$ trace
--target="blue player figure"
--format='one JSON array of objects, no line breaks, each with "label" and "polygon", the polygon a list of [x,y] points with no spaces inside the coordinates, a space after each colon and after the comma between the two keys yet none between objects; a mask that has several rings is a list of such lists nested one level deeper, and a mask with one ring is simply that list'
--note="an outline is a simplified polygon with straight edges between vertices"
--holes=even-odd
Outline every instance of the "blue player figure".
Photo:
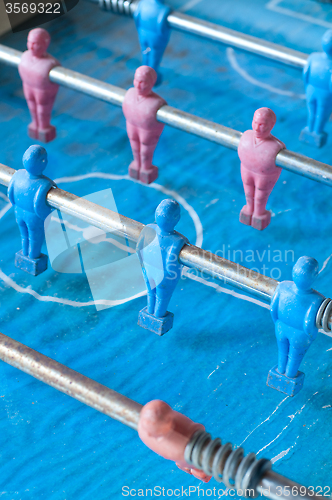
[{"label": "blue player figure", "polygon": [[162,80],[162,76],[159,72],[159,66],[166,48],[169,41],[171,30],[167,18],[171,11],[170,7],[164,6],[164,0],[140,0],[134,14],[134,18],[138,34],[143,57],[143,65],[152,67],[157,73],[158,77],[156,85],[160,84]]},{"label": "blue player figure", "polygon": [[275,326],[275,330],[278,346],[278,364],[270,370],[267,381],[267,385],[284,393],[293,396],[299,392],[303,386],[304,374],[298,370],[305,354],[312,343],[316,339],[318,331],[316,324],[316,317],[320,306],[325,298],[311,287],[318,274],[318,263],[314,258],[303,256],[294,264],[292,275],[294,281],[283,281],[277,287],[271,303],[271,313]]},{"label": "blue player figure", "polygon": [[28,148],[23,156],[23,165],[25,169],[20,169],[16,171],[11,180],[8,189],[8,197],[15,209],[16,220],[18,224],[21,235],[22,243],[22,250],[16,253],[15,260],[15,266],[23,270],[28,273],[36,276],[47,269],[47,256],[41,253],[41,248],[45,238],[44,221],[52,210],[46,202],[46,195],[51,188],[56,186],[53,181],[43,175],[42,174],[47,165],[47,152],[42,146],[34,145]]},{"label": "blue player figure", "polygon": [[324,35],[322,39],[322,47],[324,52],[318,52],[310,55],[304,68],[303,73],[306,94],[308,113],[308,124],[302,131],[300,137],[301,141],[317,147],[323,146],[327,140],[327,133],[323,130],[332,112],[332,30],[328,30]]},{"label": "blue player figure", "polygon": [[189,243],[185,237],[173,229],[180,220],[180,206],[175,200],[165,199],[158,206],[155,213],[156,223],[147,225],[143,230],[138,241],[136,250],[142,267],[143,276],[147,287],[147,307],[140,311],[138,324],[142,327],[147,329],[161,336],[172,328],[174,315],[167,310],[170,300],[181,275],[182,265],[179,261],[179,254],[184,245]]}]

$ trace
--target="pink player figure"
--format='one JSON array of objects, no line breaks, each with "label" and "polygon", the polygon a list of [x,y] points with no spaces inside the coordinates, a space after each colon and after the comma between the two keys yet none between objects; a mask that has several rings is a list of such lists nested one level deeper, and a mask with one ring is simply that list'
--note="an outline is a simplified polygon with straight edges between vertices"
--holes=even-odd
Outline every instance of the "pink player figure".
[{"label": "pink player figure", "polygon": [[28,50],[23,53],[18,69],[23,83],[23,89],[32,119],[31,123],[28,127],[28,133],[31,138],[39,140],[46,143],[52,141],[56,135],[56,128],[50,124],[51,114],[53,106],[59,86],[49,80],[49,73],[51,69],[61,64],[57,60],[47,53],[47,49],[50,43],[50,36],[47,31],[41,28],[36,28],[29,32],[27,44]]},{"label": "pink player figure", "polygon": [[157,111],[163,106],[167,104],[165,100],[152,91],[157,79],[157,74],[154,69],[147,66],[141,66],[136,70],[134,80],[134,87],[129,89],[126,94],[123,105],[123,111],[126,119],[127,131],[131,146],[134,158],[133,162],[129,165],[129,175],[134,178],[144,183],[148,184],[154,181],[158,176],[158,168],[152,164],[153,155],[159,139],[165,125],[158,122],[156,118]]},{"label": "pink player figure", "polygon": [[143,443],[152,450],[166,459],[174,461],[179,468],[184,471],[205,482],[208,482],[212,476],[208,476],[202,471],[188,465],[184,459],[184,454],[186,446],[195,432],[198,430],[205,430],[203,425],[194,422],[190,419],[182,414],[173,410],[167,403],[159,400],[155,400],[146,404],[141,411],[138,427],[139,436]]},{"label": "pink player figure", "polygon": [[252,124],[252,130],[245,131],[241,137],[238,149],[238,154],[241,161],[241,173],[246,199],[246,204],[242,209],[240,213],[240,220],[243,224],[250,225],[256,229],[263,230],[270,224],[271,214],[266,208],[267,201],[280,175],[282,169],[276,166],[276,156],[281,150],[285,148],[285,145],[271,134],[271,132],[276,122],[276,115],[270,108],[260,108],[255,112]]}]

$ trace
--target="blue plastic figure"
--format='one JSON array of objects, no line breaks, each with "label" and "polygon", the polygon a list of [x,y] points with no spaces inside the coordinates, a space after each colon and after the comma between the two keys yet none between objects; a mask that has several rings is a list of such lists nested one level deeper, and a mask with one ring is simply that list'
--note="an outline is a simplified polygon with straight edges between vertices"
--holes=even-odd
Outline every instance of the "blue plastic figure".
[{"label": "blue plastic figure", "polygon": [[41,273],[47,269],[47,256],[41,253],[41,248],[45,238],[44,225],[45,218],[50,214],[51,209],[46,202],[46,195],[51,188],[56,186],[53,181],[41,174],[47,166],[47,152],[42,146],[34,145],[29,147],[23,156],[23,164],[25,169],[20,169],[16,171],[11,180],[8,189],[8,197],[15,209],[16,220],[19,226],[22,240],[22,250],[16,253],[15,260],[15,266],[30,274],[37,275]]},{"label": "blue plastic figure", "polygon": [[164,5],[164,0],[140,0],[134,14],[134,18],[138,34],[143,57],[143,65],[152,67],[157,73],[158,77],[156,85],[160,84],[162,80],[162,76],[159,72],[159,66],[166,48],[169,41],[171,30],[167,18],[171,11],[170,8]]},{"label": "blue plastic figure", "polygon": [[166,310],[176,286],[181,276],[182,265],[179,261],[179,254],[184,245],[189,243],[187,239],[182,235],[174,230],[176,225],[180,219],[180,206],[175,200],[165,199],[158,206],[155,213],[156,223],[147,225],[143,230],[140,236],[137,246],[137,252],[142,268],[143,275],[147,288],[147,307],[140,311],[138,324],[142,327],[150,330],[161,336],[173,327],[173,314]]},{"label": "blue plastic figure", "polygon": [[268,376],[267,385],[291,396],[299,392],[303,386],[304,374],[298,370],[304,356],[311,344],[316,338],[318,331],[316,324],[317,311],[325,298],[311,287],[318,274],[318,263],[314,258],[303,256],[294,264],[292,275],[294,281],[283,281],[278,286],[271,302],[271,314],[274,322],[278,346],[278,365],[271,369]]},{"label": "blue plastic figure", "polygon": [[324,127],[328,120],[332,112],[332,30],[328,30],[324,35],[322,39],[322,47],[324,52],[318,52],[310,55],[304,68],[303,73],[307,101],[308,115],[308,124],[302,131],[300,137],[301,141],[317,147],[322,147],[326,142],[328,133],[324,132]]}]

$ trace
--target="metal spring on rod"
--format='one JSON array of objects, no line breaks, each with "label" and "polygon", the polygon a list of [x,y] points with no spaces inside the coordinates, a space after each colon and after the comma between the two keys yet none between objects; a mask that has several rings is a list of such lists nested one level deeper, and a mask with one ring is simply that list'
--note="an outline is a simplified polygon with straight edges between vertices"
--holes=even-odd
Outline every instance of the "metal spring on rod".
[{"label": "metal spring on rod", "polygon": [[136,8],[139,0],[99,0],[99,7],[103,10],[112,12],[116,14],[120,14],[128,16],[133,17]]},{"label": "metal spring on rod", "polygon": [[[257,459],[255,453],[250,453],[245,458],[243,448],[232,449],[232,444],[228,443],[222,444],[221,438],[212,439],[210,434],[205,431],[199,430],[192,437],[186,447],[184,457],[187,463],[198,469],[202,470],[208,475],[213,476],[216,481],[224,483],[227,487],[231,489],[235,488],[243,496],[248,496],[255,497],[258,493],[256,489],[261,479],[266,472],[271,469],[272,463],[267,459]],[[254,490],[254,494],[252,496],[252,490]]]},{"label": "metal spring on rod", "polygon": [[322,327],[325,332],[331,332],[331,330],[329,327],[330,314],[332,310],[332,300],[328,298],[326,298],[322,303],[317,313],[316,320],[316,326],[319,330]]}]

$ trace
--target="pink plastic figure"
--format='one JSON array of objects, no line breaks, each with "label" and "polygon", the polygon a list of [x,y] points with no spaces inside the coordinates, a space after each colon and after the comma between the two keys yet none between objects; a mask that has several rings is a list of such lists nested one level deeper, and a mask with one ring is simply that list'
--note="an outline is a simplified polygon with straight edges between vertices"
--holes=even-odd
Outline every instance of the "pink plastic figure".
[{"label": "pink plastic figure", "polygon": [[276,122],[276,115],[270,108],[260,108],[255,112],[252,124],[252,130],[248,130],[244,132],[241,138],[238,149],[238,154],[241,161],[241,173],[246,199],[246,204],[242,209],[240,213],[240,220],[243,224],[250,225],[256,229],[261,230],[265,229],[269,225],[271,218],[271,213],[265,209],[270,194],[280,175],[282,169],[276,166],[275,160],[278,153],[286,146],[270,133]]},{"label": "pink plastic figure", "polygon": [[27,44],[28,50],[23,53],[18,69],[23,83],[23,89],[32,119],[32,123],[28,127],[28,133],[31,138],[39,140],[46,143],[52,141],[56,135],[56,129],[50,123],[52,109],[59,86],[53,83],[49,79],[49,73],[51,69],[61,64],[57,60],[47,53],[47,49],[50,43],[50,36],[46,30],[37,27],[29,32]]},{"label": "pink plastic figure", "polygon": [[145,445],[164,458],[170,460],[175,461],[177,466],[182,470],[207,483],[213,476],[208,476],[202,471],[195,468],[191,468],[184,460],[184,454],[186,446],[195,432],[198,430],[205,430],[204,426],[194,422],[182,414],[173,410],[167,403],[159,400],[154,400],[145,405],[140,414],[138,429],[139,436]]},{"label": "pink plastic figure", "polygon": [[153,155],[159,139],[164,127],[156,118],[157,111],[163,106],[167,104],[166,101],[152,91],[157,79],[157,72],[148,66],[141,66],[136,70],[134,80],[134,87],[129,89],[126,94],[123,105],[123,111],[126,119],[127,131],[131,146],[134,158],[133,162],[129,165],[129,175],[134,178],[139,180],[144,183],[148,184],[154,181],[158,176],[158,168],[152,165]]}]

